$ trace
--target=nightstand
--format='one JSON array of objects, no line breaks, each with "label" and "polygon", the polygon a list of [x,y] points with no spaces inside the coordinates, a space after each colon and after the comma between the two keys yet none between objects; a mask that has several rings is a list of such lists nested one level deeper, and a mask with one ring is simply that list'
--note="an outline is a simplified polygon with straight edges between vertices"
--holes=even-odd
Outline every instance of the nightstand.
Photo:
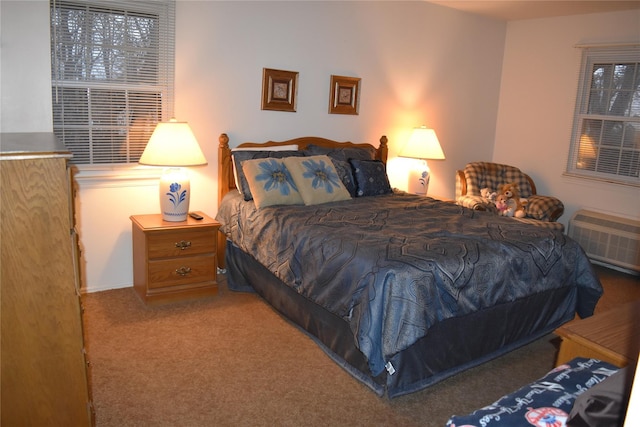
[{"label": "nightstand", "polygon": [[146,304],[158,304],[215,295],[218,289],[216,277],[217,271],[217,235],[220,224],[203,213],[197,212],[204,217],[201,221],[188,217],[187,221],[177,222],[163,221],[161,214],[137,215],[131,216],[132,226],[134,284],[134,289]]}]

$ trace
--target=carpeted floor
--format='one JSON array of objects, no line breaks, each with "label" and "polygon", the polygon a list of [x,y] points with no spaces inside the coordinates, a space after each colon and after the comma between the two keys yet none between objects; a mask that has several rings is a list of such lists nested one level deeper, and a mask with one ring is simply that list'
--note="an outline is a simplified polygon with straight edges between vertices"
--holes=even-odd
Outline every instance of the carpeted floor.
[{"label": "carpeted floor", "polygon": [[[443,426],[450,415],[466,413],[485,405],[543,375],[553,367],[558,341],[551,335],[493,361],[450,378],[423,391],[391,400],[380,398],[346,373],[325,355],[312,340],[281,317],[256,295],[228,291],[221,275],[221,288],[218,296],[204,300],[153,307],[144,306],[131,288],[88,294],[83,296],[86,343],[90,365],[89,373],[97,426],[334,426]],[[606,292],[595,311],[602,311],[632,299],[640,299],[640,278],[597,267]]]}]

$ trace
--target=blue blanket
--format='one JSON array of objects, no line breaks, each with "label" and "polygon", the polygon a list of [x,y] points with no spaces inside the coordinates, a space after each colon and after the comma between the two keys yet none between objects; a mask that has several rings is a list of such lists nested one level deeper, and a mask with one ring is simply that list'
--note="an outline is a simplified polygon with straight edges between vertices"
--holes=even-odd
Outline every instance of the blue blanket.
[{"label": "blue blanket", "polygon": [[540,379],[500,399],[492,404],[465,416],[454,416],[449,419],[446,425],[450,427],[498,426],[523,427],[539,426],[544,427],[564,427],[577,397],[593,386],[600,383],[618,371],[615,366],[595,359],[576,358],[566,364],[559,366]]},{"label": "blue blanket", "polygon": [[392,194],[310,206],[269,206],[258,210],[252,201],[246,202],[236,191],[225,195],[217,216],[228,239],[267,268],[277,277],[300,294],[349,322],[357,347],[366,356],[373,375],[381,373],[392,356],[405,349],[427,334],[431,327],[442,320],[467,315],[500,304],[507,304],[550,289],[566,288],[570,290],[567,306],[559,308],[531,307],[531,314],[546,324],[554,324],[573,317],[576,312],[582,317],[590,316],[603,290],[588,259],[579,245],[561,232],[518,222],[512,219],[472,210],[426,197],[397,192]]}]

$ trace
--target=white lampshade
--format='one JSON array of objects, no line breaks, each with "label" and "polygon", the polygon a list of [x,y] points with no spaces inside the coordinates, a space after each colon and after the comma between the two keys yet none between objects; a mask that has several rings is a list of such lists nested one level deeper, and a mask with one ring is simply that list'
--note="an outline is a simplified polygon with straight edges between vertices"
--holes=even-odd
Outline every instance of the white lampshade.
[{"label": "white lampshade", "polygon": [[178,122],[176,119],[172,119],[168,122],[162,122],[158,123],[139,161],[139,164],[157,166],[171,166],[175,167],[184,166],[189,166],[206,165],[207,162],[191,129],[187,122]]},{"label": "white lampshade", "polygon": [[189,212],[190,194],[190,180],[187,172],[182,166],[191,166],[206,165],[207,162],[188,123],[172,119],[168,122],[162,122],[157,125],[139,161],[140,164],[155,166],[167,166],[160,180],[159,191],[161,212],[164,220],[174,222],[185,221]]},{"label": "white lampshade", "polygon": [[408,142],[399,154],[402,157],[406,157],[420,159],[446,159],[436,134],[434,130],[426,128],[426,126],[422,126],[417,128],[414,128]]},{"label": "white lampshade", "polygon": [[427,129],[425,125],[414,129],[407,143],[400,152],[399,156],[411,158],[420,160],[414,169],[409,171],[409,182],[408,191],[417,194],[427,194],[430,177],[430,172],[426,160],[429,159],[446,159],[434,129]]}]

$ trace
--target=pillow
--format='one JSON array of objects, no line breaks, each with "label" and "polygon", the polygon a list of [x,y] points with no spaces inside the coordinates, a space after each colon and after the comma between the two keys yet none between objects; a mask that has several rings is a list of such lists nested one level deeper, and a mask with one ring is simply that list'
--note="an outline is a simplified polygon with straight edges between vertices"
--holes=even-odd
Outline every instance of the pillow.
[{"label": "pillow", "polygon": [[353,168],[357,189],[356,196],[358,197],[388,194],[393,192],[391,188],[384,163],[378,160],[367,160],[349,159]]},{"label": "pillow", "polygon": [[340,160],[331,158],[333,164],[335,168],[337,173],[345,187],[349,193],[351,197],[356,197],[356,191],[357,189],[353,172],[351,164],[346,160]]},{"label": "pillow", "polygon": [[346,147],[342,148],[328,147],[324,147],[311,144],[304,150],[306,156],[321,155],[326,155],[334,159],[345,161],[350,159],[371,160],[375,159],[375,148],[371,146],[357,147]]},{"label": "pillow", "polygon": [[560,200],[552,196],[536,195],[532,195],[527,199],[526,212],[528,217],[544,221],[549,221],[553,215],[557,215],[558,212],[564,212],[564,205]]},{"label": "pillow", "polygon": [[305,204],[310,205],[320,204],[335,201],[352,199],[351,196],[340,179],[332,162],[328,156],[322,155],[301,158],[299,157],[290,157],[283,159],[286,166],[289,170]]},{"label": "pillow", "polygon": [[273,158],[265,158],[242,161],[242,168],[255,203],[257,208],[274,205],[284,205],[303,204],[303,201],[292,178],[290,173],[285,164],[283,159]]},{"label": "pillow", "polygon": [[246,201],[252,200],[252,195],[247,181],[242,168],[242,162],[247,160],[269,158],[281,158],[291,156],[304,156],[304,153],[300,151],[290,150],[276,150],[272,151],[254,150],[250,146],[249,149],[237,149],[237,151],[232,150],[232,157],[234,165],[234,173],[236,177],[236,186]]}]

